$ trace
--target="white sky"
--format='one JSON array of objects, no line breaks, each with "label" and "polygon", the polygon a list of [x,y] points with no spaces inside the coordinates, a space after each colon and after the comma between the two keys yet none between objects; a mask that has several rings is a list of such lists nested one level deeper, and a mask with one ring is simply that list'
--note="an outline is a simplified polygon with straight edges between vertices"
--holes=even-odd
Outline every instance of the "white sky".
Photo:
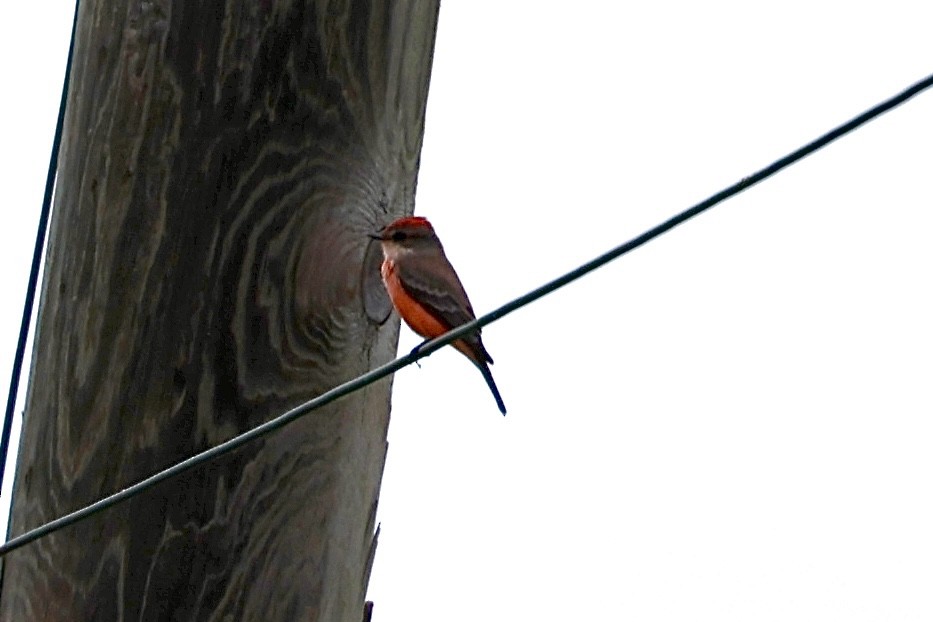
[{"label": "white sky", "polygon": [[[928,92],[785,172],[577,283],[484,330],[509,416],[501,417],[478,372],[456,352],[441,352],[396,377],[388,459],[380,502],[381,538],[370,588],[376,622],[556,620],[933,620],[933,353],[933,249],[933,94]],[[933,8],[922,2],[655,3],[471,1],[446,0],[441,10],[416,211],[431,218],[479,313],[486,312],[695,203],[933,72],[929,31]],[[0,311],[0,382],[8,379],[60,89],[72,3],[11,3],[0,21],[0,70],[9,96],[0,99],[0,150],[8,218],[2,237],[2,287],[10,303]],[[405,328],[399,350],[405,352],[420,341]]]}]

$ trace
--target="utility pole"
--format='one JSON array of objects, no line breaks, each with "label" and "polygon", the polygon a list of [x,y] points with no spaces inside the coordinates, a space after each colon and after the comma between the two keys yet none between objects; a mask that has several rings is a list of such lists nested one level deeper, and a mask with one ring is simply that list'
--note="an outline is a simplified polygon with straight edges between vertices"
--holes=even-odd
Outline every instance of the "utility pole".
[{"label": "utility pole", "polygon": [[[13,501],[12,536],[73,511],[275,416],[393,357],[398,334],[378,279],[378,251],[365,234],[413,209],[439,0],[267,0],[165,1],[83,0],[79,14],[74,63]],[[3,621],[269,620],[360,621],[374,549],[374,518],[385,455],[391,381],[384,380],[202,467],[195,468],[103,513],[16,550],[5,557],[0,616]]]}]

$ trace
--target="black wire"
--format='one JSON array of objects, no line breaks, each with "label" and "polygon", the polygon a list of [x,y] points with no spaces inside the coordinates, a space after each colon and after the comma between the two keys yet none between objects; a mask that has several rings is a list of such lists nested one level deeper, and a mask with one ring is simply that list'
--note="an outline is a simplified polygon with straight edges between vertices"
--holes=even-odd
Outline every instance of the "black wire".
[{"label": "black wire", "polygon": [[407,366],[470,332],[486,325],[540,298],[646,243],[696,215],[774,174],[872,119],[900,104],[933,85],[933,74],[900,94],[891,98],[750,176],[595,259],[477,319],[462,325],[426,343],[414,351],[337,387],[271,420],[225,442],[202,452],[151,476],[121,491],[74,512],[54,520],[14,538],[0,546],[0,557],[37,539],[81,520],[139,493],[178,474],[240,447],[253,440],[280,428],[315,409],[347,395]]},{"label": "black wire", "polygon": [[48,170],[44,196],[39,221],[20,329],[11,375],[10,386],[0,442],[0,491],[4,481],[8,450],[18,391],[38,280],[40,265],[46,238],[54,185],[57,172],[72,62],[79,4],[79,0],[76,0],[71,37],[65,71],[59,110]]}]

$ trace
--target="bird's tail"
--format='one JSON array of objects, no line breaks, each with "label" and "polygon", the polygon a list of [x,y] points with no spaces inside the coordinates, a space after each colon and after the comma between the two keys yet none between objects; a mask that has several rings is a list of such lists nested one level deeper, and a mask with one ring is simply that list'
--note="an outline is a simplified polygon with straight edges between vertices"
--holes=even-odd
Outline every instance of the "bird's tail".
[{"label": "bird's tail", "polygon": [[476,363],[496,401],[498,407],[503,416],[506,415],[506,408],[503,401],[492,375],[488,365],[485,363]]}]

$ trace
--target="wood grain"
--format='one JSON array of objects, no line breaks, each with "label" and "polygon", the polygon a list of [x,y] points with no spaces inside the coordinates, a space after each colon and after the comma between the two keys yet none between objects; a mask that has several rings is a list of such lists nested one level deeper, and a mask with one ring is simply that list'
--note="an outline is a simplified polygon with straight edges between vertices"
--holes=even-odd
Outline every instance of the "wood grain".
[{"label": "wood grain", "polygon": [[[412,210],[438,10],[438,0],[261,0],[250,2],[85,0],[80,9],[72,82],[14,496],[12,534],[20,533],[101,497],[240,432],[393,357],[399,323],[382,324],[389,315],[369,260],[366,233]],[[4,560],[1,620],[361,620],[373,551],[376,502],[385,457],[390,381],[382,381],[203,468],[195,469],[109,511],[12,553]]]}]

